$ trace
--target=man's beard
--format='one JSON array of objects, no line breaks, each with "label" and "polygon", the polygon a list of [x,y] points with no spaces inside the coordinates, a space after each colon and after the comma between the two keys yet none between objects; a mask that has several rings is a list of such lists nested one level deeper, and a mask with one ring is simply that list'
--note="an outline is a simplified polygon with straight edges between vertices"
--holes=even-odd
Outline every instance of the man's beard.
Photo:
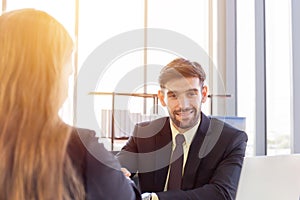
[{"label": "man's beard", "polygon": [[[169,114],[172,121],[174,125],[178,128],[183,129],[187,129],[191,128],[196,125],[199,120],[200,116],[200,112],[196,112],[198,111],[194,108],[187,108],[189,109],[185,109],[175,110],[172,114]],[[193,116],[190,118],[189,118],[188,122],[182,122],[182,120],[179,120],[175,118],[178,116],[177,113],[182,112],[190,112],[188,111],[193,112]]]}]

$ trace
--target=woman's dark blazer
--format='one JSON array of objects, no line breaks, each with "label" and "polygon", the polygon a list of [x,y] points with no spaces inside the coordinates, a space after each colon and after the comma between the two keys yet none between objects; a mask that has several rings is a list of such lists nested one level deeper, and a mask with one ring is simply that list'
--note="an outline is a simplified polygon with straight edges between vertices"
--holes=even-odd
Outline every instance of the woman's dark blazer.
[{"label": "woman's dark blazer", "polygon": [[123,199],[130,200],[141,199],[140,195],[132,181],[125,177],[120,170],[120,165],[113,155],[105,149],[104,145],[98,142],[98,138],[95,137],[95,132],[91,130],[85,129],[73,128],[73,130],[69,141],[68,148],[68,153],[70,157],[84,184],[86,195],[86,199],[91,200],[125,200]]}]

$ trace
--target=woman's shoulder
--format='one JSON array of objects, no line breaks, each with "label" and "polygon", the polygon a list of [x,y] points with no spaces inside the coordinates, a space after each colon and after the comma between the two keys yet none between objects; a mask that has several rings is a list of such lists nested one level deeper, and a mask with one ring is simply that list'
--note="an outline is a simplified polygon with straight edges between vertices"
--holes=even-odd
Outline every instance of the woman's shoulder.
[{"label": "woman's shoulder", "polygon": [[[84,161],[83,165],[84,167],[83,174],[85,181],[85,187],[87,191],[87,199],[99,199],[103,198],[112,199],[139,199],[139,195],[137,191],[136,194],[134,190],[134,185],[126,178],[120,170],[121,166],[112,153],[107,150],[102,143],[101,144],[96,136],[95,131],[87,129],[78,128],[74,128],[71,135],[70,143],[75,149],[75,146],[79,147],[81,152],[84,152]],[[79,156],[74,154],[73,154],[75,158]],[[114,192],[118,189],[118,193]]]},{"label": "woman's shoulder", "polygon": [[[91,160],[91,159],[101,163],[102,164],[118,170],[120,169],[120,165],[119,164],[116,160],[113,154],[106,149],[103,144],[104,143],[99,142],[99,138],[97,136],[95,131],[93,130],[83,128],[73,127],[69,142],[69,146],[76,152],[80,155],[84,154],[85,160],[87,162]],[[77,157],[79,155],[72,155]]]}]

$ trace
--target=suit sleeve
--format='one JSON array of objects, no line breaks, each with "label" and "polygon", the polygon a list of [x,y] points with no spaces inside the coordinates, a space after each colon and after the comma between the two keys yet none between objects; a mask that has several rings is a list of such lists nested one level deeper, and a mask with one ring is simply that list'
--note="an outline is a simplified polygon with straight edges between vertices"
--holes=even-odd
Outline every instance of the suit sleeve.
[{"label": "suit sleeve", "polygon": [[96,134],[91,131],[90,134],[80,134],[80,138],[84,145],[87,150],[85,159],[86,161],[85,173],[86,191],[86,199],[107,199],[116,200],[131,199],[129,200],[141,199],[140,194],[134,184],[130,179],[126,178],[120,170],[120,164],[111,153],[106,150],[103,144],[99,143],[97,139],[94,135]]},{"label": "suit sleeve", "polygon": [[136,135],[137,130],[137,126],[136,125],[133,135],[129,139],[125,145],[121,150],[116,156],[122,167],[123,167],[130,171],[132,174],[133,175],[137,172],[138,162],[138,152],[136,140],[136,136],[135,138],[134,135]]},{"label": "suit sleeve", "polygon": [[[161,192],[157,193],[159,200],[171,200],[175,199],[186,200],[231,200],[235,199],[236,192],[240,175],[246,148],[247,136],[244,132],[239,131],[234,134],[229,140],[227,147],[224,146],[225,150],[221,160],[214,171],[213,174],[208,183],[200,187],[196,187],[195,189],[187,190],[180,190]],[[200,171],[197,173],[204,173]]]}]

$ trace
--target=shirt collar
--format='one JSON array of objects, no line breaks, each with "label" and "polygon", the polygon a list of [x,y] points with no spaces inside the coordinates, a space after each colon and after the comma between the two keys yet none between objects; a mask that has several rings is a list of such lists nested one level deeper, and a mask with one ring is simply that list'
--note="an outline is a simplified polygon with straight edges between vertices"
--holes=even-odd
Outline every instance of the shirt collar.
[{"label": "shirt collar", "polygon": [[[192,127],[192,128],[185,132],[183,134],[185,138],[185,143],[189,145],[190,145],[199,126],[201,120],[199,118],[199,120],[196,125]],[[172,135],[173,146],[174,144],[175,146],[175,138],[177,134],[180,134],[178,130],[176,129],[171,120],[170,119],[170,124]]]}]

